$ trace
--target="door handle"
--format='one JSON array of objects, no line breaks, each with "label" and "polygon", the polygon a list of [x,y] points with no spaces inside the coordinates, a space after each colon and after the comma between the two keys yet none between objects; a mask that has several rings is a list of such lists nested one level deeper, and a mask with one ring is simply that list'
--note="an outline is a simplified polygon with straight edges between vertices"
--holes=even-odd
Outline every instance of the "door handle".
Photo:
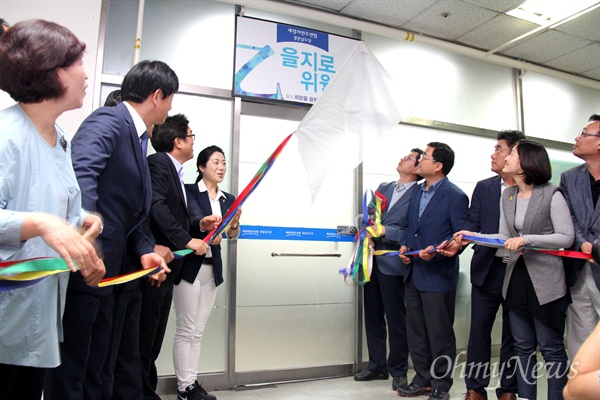
[{"label": "door handle", "polygon": [[337,252],[331,253],[288,253],[272,252],[271,255],[273,257],[337,257],[341,257],[341,253]]}]

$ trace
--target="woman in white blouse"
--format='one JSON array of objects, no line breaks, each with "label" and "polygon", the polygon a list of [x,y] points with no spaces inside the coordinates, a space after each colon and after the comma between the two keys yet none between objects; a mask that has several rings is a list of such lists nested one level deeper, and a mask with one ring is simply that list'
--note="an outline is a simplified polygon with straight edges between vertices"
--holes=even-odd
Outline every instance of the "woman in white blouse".
[{"label": "woman in white blouse", "polygon": [[[209,251],[203,257],[191,254],[185,258],[181,274],[181,280],[174,288],[174,302],[177,315],[173,354],[175,370],[178,383],[178,389],[182,398],[209,400],[216,400],[215,396],[207,393],[197,380],[201,343],[205,327],[214,305],[218,287],[223,281],[223,266],[220,247],[221,237],[217,237],[211,242]],[[187,205],[191,220],[190,234],[197,238],[204,238],[222,218],[235,200],[234,196],[220,190],[218,185],[223,181],[227,168],[223,150],[216,146],[209,146],[200,152],[197,158],[198,177],[195,185],[186,184]],[[239,218],[242,210],[238,210],[225,234],[232,240],[239,235]]]}]

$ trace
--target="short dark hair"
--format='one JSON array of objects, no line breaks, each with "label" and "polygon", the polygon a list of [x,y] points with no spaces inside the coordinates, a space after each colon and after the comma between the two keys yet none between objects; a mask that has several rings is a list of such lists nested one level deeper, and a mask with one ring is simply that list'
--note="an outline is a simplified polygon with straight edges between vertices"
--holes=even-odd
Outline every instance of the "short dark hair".
[{"label": "short dark hair", "polygon": [[0,19],[0,38],[10,27],[10,25],[5,19],[1,18]]},{"label": "short dark hair", "polygon": [[523,171],[524,182],[529,185],[540,185],[548,182],[552,176],[551,163],[547,152],[544,146],[537,142],[530,140],[521,140],[517,145],[517,152],[519,156],[521,168]]},{"label": "short dark hair", "polygon": [[39,19],[33,19],[19,22],[6,31],[0,38],[0,88],[8,93],[15,101],[25,103],[38,103],[46,99],[59,98],[65,94],[66,89],[62,84],[58,75],[58,70],[70,67],[82,58],[86,46],[68,29],[55,23]]},{"label": "short dark hair", "polygon": [[218,152],[224,155],[226,155],[221,148],[215,145],[207,147],[200,152],[197,158],[197,162],[196,164],[198,172],[198,176],[196,180],[196,183],[202,179],[202,173],[199,169],[200,166],[205,167],[208,161],[212,155],[216,152]]},{"label": "short dark hair", "polygon": [[588,122],[599,121],[600,121],[600,115],[596,114],[592,114],[589,119]]},{"label": "short dark hair", "polygon": [[508,147],[512,149],[519,141],[525,139],[525,135],[521,131],[515,130],[501,130],[497,135],[497,140],[503,140],[507,142]]},{"label": "short dark hair", "polygon": [[164,98],[168,97],[177,92],[179,85],[178,77],[175,73],[166,63],[159,61],[152,61],[144,60],[135,65],[128,71],[123,80],[121,86],[121,95],[122,101],[130,101],[134,103],[142,103],[153,93],[157,90],[161,90]]},{"label": "short dark hair", "polygon": [[[419,148],[413,148],[412,150],[411,148],[411,153],[413,152],[417,152],[419,156],[417,158],[415,162],[415,167],[418,166],[421,158],[424,153],[424,151]],[[423,177],[417,174],[417,181],[422,180],[423,178]]]},{"label": "short dark hair", "polygon": [[121,91],[118,89],[109,93],[104,103],[104,106],[108,106],[110,107],[118,105],[122,101],[121,98]]},{"label": "short dark hair", "polygon": [[424,153],[424,151],[419,148],[414,148],[409,152],[417,152],[419,156],[418,155],[417,159],[415,163],[415,166],[418,166],[421,157]]},{"label": "short dark hair", "polygon": [[447,144],[439,142],[431,142],[426,145],[429,147],[433,147],[434,149],[432,156],[435,161],[442,163],[443,166],[442,171],[444,175],[448,175],[452,169],[454,164],[455,154],[454,152]]},{"label": "short dark hair", "polygon": [[170,116],[166,118],[164,123],[160,125],[155,125],[153,129],[151,141],[152,145],[157,152],[171,152],[174,148],[174,140],[177,138],[185,138],[187,135],[187,131],[189,124],[189,120],[182,114],[175,114],[177,115]]}]

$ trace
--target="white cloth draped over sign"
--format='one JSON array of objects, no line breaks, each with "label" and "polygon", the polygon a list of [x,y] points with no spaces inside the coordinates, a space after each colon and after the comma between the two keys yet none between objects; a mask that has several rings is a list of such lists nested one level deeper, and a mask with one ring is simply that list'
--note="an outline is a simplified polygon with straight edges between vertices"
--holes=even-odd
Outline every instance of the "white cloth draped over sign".
[{"label": "white cloth draped over sign", "polygon": [[325,177],[332,166],[341,171],[351,171],[362,162],[363,151],[376,151],[370,144],[376,143],[386,135],[392,132],[401,119],[397,104],[399,92],[393,90],[394,84],[388,73],[368,49],[362,40],[352,52],[297,128],[296,135],[299,141],[299,151],[307,173],[313,202]]}]

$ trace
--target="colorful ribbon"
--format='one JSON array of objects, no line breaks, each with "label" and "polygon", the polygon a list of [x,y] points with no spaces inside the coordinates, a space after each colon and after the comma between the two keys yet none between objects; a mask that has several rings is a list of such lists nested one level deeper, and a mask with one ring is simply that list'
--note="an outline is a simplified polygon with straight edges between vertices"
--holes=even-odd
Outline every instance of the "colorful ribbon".
[{"label": "colorful ribbon", "polygon": [[[369,240],[367,233],[374,238],[382,237],[383,231],[383,227],[381,223],[382,214],[387,206],[387,200],[381,193],[377,192],[374,193],[370,190],[366,190],[363,196],[363,221],[359,231],[355,237],[353,252],[349,264],[339,272],[344,274],[344,281],[348,283],[348,277],[352,277],[352,281],[360,286],[364,286],[370,279],[372,268],[372,260],[375,253],[374,249],[368,246]],[[373,214],[373,218],[369,217]]]},{"label": "colorful ribbon", "polygon": [[[20,260],[0,262],[0,292],[22,288],[32,285],[51,275],[70,271],[66,264],[62,258],[41,257],[25,260]],[[103,279],[98,285],[98,287],[105,287],[124,283],[160,272],[162,268],[159,266],[155,268],[144,269],[118,276]],[[176,258],[180,258],[192,252],[189,248],[172,252]]]},{"label": "colorful ribbon", "polygon": [[185,249],[181,250],[173,251],[174,259],[182,258],[189,254],[193,252],[193,250],[189,249]]},{"label": "colorful ribbon", "polygon": [[293,132],[285,138],[263,164],[249,183],[239,195],[227,211],[220,224],[208,234],[206,236],[203,240],[208,243],[218,236],[222,235],[228,228],[234,216],[250,194],[253,192],[265,176],[292,136]]},{"label": "colorful ribbon", "polygon": [[[581,259],[588,260],[592,260],[592,254],[577,251],[567,250],[561,250],[526,246],[519,249],[522,250],[535,251],[556,256]],[[501,239],[492,238],[488,238],[471,235],[463,235],[462,237],[463,239],[472,241],[477,244],[482,245],[488,247],[494,247],[498,248],[504,246],[505,240]]]},{"label": "colorful ribbon", "polygon": [[103,279],[98,285],[98,287],[105,287],[124,283],[129,282],[134,280],[145,276],[152,275],[161,271],[163,267],[159,266],[158,267],[139,270],[126,274],[109,278]]}]

